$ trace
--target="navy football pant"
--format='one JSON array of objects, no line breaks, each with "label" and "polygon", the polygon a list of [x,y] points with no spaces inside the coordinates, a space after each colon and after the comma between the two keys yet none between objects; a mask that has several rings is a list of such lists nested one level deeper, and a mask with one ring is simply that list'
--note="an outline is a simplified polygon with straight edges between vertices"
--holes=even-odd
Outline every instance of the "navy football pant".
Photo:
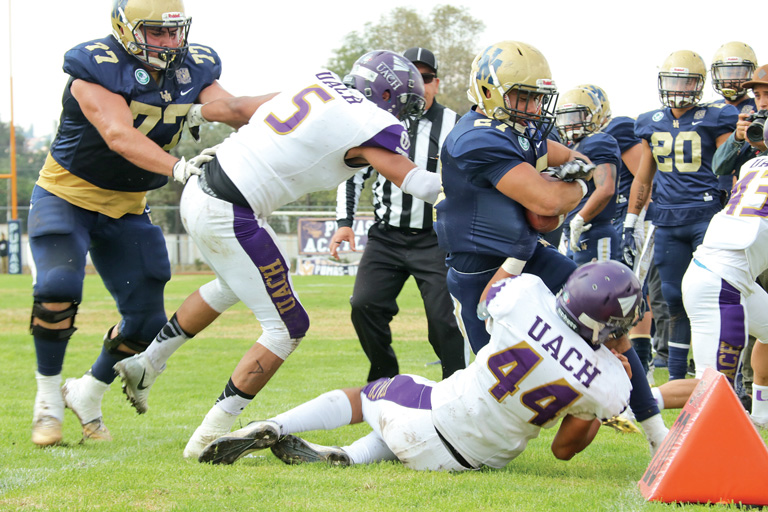
[{"label": "navy football pant", "polygon": [[669,337],[668,348],[669,352],[668,363],[669,375],[671,380],[685,378],[686,374],[691,335],[690,330],[690,322],[683,306],[681,287],[682,279],[692,259],[693,252],[701,243],[709,223],[709,220],[688,226],[656,227],[654,261],[661,280],[661,290],[669,312]]},{"label": "navy football pant", "polygon": [[[91,259],[105,286],[115,301],[121,317],[120,332],[123,337],[149,344],[167,321],[163,298],[164,286],[170,278],[170,265],[163,235],[159,227],[152,225],[147,209],[142,215],[126,215],[118,220],[77,207],[35,185],[32,196],[29,220],[29,241],[34,263],[34,300],[42,302],[81,302],[87,254],[90,250]],[[61,372],[68,339],[50,340],[35,337],[39,373],[53,376]]]}]

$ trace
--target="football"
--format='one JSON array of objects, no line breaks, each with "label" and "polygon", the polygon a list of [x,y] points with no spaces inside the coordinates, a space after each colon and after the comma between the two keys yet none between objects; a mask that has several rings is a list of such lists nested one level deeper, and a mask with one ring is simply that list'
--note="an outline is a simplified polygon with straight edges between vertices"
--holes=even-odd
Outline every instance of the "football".
[{"label": "football", "polygon": [[[544,216],[536,214],[525,208],[525,213],[526,219],[530,226],[536,231],[542,233],[547,233],[553,231],[562,225],[566,215],[552,216]],[[556,181],[558,179],[546,173],[539,174],[545,179],[549,181]]]},{"label": "football", "polygon": [[526,208],[525,212],[526,220],[533,229],[541,233],[546,233],[556,230],[563,222],[566,215],[552,216],[544,216],[536,214]]}]

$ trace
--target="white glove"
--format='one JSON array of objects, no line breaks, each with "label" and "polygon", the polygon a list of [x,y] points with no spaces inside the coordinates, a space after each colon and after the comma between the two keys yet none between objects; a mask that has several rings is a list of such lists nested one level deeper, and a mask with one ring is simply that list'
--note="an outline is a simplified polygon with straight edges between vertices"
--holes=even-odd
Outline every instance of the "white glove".
[{"label": "white glove", "polygon": [[634,225],[635,230],[634,234],[636,246],[641,252],[644,245],[646,229],[645,228],[645,217],[648,209],[644,209],[640,211]]},{"label": "white glove", "polygon": [[569,243],[571,251],[577,252],[581,251],[581,247],[579,241],[581,234],[587,231],[591,228],[591,224],[584,224],[584,219],[580,214],[576,214],[569,224],[570,232],[570,238]]},{"label": "white glove", "polygon": [[547,170],[549,174],[563,181],[569,182],[577,179],[590,180],[596,166],[583,160],[576,158],[576,159],[569,161],[558,167],[551,167]]},{"label": "white glove", "polygon": [[[172,175],[175,181],[185,184],[191,175],[200,175],[203,171],[193,163],[195,159],[187,163],[183,156],[173,167]],[[205,157],[211,159],[213,157]]]},{"label": "white glove", "polygon": [[189,110],[186,116],[186,124],[191,134],[196,142],[201,142],[199,126],[209,121],[207,121],[202,114],[202,104],[194,104]]}]

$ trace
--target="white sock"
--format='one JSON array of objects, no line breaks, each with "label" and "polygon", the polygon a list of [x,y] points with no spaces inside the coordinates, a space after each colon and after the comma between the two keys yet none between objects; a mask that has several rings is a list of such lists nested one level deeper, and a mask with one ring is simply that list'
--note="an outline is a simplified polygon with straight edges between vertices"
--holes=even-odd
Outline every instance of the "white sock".
[{"label": "white sock", "polygon": [[658,387],[652,387],[651,392],[653,396],[660,411],[665,409],[663,408],[665,408],[663,397]]},{"label": "white sock", "polygon": [[660,414],[657,414],[647,419],[640,422],[641,425],[645,433],[646,437],[654,452],[661,444],[669,431],[670,430],[666,427]]},{"label": "white sock", "polygon": [[230,431],[238,415],[236,414],[231,414],[227,412],[219,406],[219,403],[216,403],[207,414],[202,422],[201,427],[204,427],[210,430],[228,432]]},{"label": "white sock", "polygon": [[44,376],[36,371],[35,376],[37,384],[37,390],[34,408],[34,421],[43,416],[52,416],[63,422],[64,415],[64,404],[61,395],[60,387],[62,378],[60,374],[49,376]]},{"label": "white sock", "polygon": [[351,423],[352,416],[352,409],[350,401],[342,390],[334,390],[323,394],[290,410],[276,416],[271,419],[281,426],[281,435],[316,430],[331,430]]},{"label": "white sock", "polygon": [[762,386],[752,383],[752,416],[761,420],[768,421],[768,386]]},{"label": "white sock", "polygon": [[191,339],[180,327],[174,315],[161,330],[153,341],[145,351],[146,356],[156,371],[162,372],[165,368],[167,361],[175,351],[183,345],[187,340]]},{"label": "white sock", "polygon": [[77,407],[78,413],[84,424],[88,423],[102,417],[101,406],[102,400],[104,395],[108,389],[110,385],[96,379],[89,370],[82,378],[78,379],[78,394]]},{"label": "white sock", "polygon": [[371,432],[366,436],[357,440],[350,445],[342,448],[350,457],[354,464],[366,464],[388,460],[397,460],[396,456],[389,448],[381,437],[375,432]]}]

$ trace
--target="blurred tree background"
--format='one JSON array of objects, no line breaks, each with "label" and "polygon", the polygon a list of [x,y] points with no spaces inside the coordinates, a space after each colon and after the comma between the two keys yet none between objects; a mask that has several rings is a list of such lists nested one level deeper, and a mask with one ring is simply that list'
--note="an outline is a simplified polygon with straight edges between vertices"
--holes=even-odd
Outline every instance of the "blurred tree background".
[{"label": "blurred tree background", "polygon": [[[366,23],[361,30],[348,33],[343,39],[342,46],[334,50],[326,66],[343,78],[358,57],[371,50],[388,49],[399,53],[411,47],[424,47],[433,51],[438,61],[440,90],[436,100],[463,115],[470,105],[466,97],[469,70],[474,56],[481,49],[475,45],[484,29],[483,22],[472,17],[466,8],[459,8],[448,5],[438,5],[425,16],[411,8],[397,7],[378,21]],[[28,205],[34,183],[47,155],[49,141],[31,140],[20,127],[16,127],[17,174],[18,178],[17,191],[19,214],[25,229]],[[182,186],[170,179],[169,184],[148,194],[153,221],[161,226],[166,233],[180,233],[184,231],[178,216],[178,207]],[[171,154],[189,159],[205,148],[218,144],[233,131],[227,125],[213,123],[201,127],[202,143],[196,143],[185,130],[180,142]],[[284,209],[304,209],[333,210],[336,202],[336,191],[330,190],[306,195]],[[0,122],[0,174],[10,174],[9,123]],[[0,180],[0,225],[10,219],[10,180]],[[370,210],[372,202],[369,183],[360,199],[360,210]]]}]

